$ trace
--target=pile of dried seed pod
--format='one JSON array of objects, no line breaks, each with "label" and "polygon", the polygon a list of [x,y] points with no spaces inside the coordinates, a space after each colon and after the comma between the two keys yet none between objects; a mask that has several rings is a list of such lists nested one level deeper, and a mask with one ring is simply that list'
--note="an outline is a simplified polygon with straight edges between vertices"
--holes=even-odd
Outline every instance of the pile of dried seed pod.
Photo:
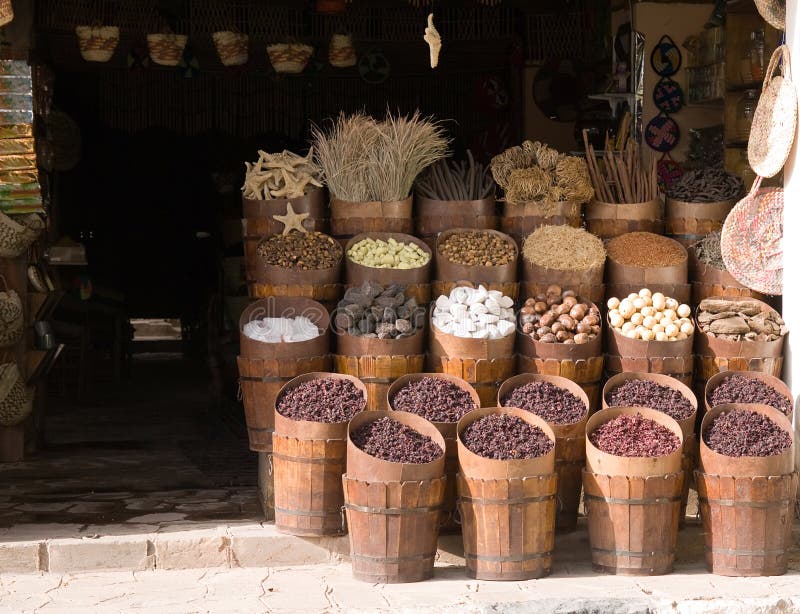
[{"label": "pile of dried seed pod", "polygon": [[751,410],[733,410],[724,412],[717,416],[703,435],[705,442],[709,448],[720,454],[733,457],[741,457],[746,456],[763,457],[781,454],[792,445],[792,436],[767,416]]},{"label": "pile of dried seed pod", "polygon": [[390,237],[387,241],[380,239],[373,239],[368,237],[354,244],[347,252],[348,258],[355,263],[374,268],[409,269],[419,268],[426,265],[430,259],[429,254],[418,245],[412,242],[404,243]]},{"label": "pile of dried seed pod", "polygon": [[461,388],[451,381],[436,377],[424,377],[409,383],[395,393],[390,402],[392,409],[414,413],[434,422],[447,423],[455,423],[468,412],[477,407],[468,391]]},{"label": "pile of dried seed pod", "polygon": [[667,196],[675,200],[696,203],[707,203],[739,199],[744,193],[744,182],[740,177],[721,168],[702,168],[686,172],[679,179],[670,185],[667,191]]},{"label": "pile of dried seed pod", "polygon": [[523,246],[523,255],[528,262],[543,267],[551,269],[577,271],[598,267],[604,264],[606,257],[606,252],[602,239],[584,230],[562,225],[545,225],[538,228],[525,239]]},{"label": "pile of dried seed pod", "polygon": [[585,344],[597,337],[600,333],[600,312],[596,306],[580,301],[571,290],[562,292],[559,286],[553,285],[548,287],[547,292],[528,299],[520,311],[520,323],[523,333],[528,335],[535,341],[546,343]]},{"label": "pile of dried seed pod", "polygon": [[708,401],[712,408],[722,404],[737,403],[755,403],[768,405],[777,409],[787,416],[792,413],[792,400],[765,382],[755,378],[736,374],[725,378],[719,385],[712,390],[708,396]]},{"label": "pile of dried seed pod", "polygon": [[632,232],[617,236],[609,241],[607,245],[607,253],[609,258],[619,264],[643,268],[674,266],[687,260],[687,253],[685,249],[679,242],[664,236],[647,232]]},{"label": "pile of dried seed pod", "polygon": [[452,263],[470,266],[499,266],[513,262],[516,256],[516,248],[512,242],[505,238],[493,233],[478,231],[465,231],[449,235],[438,247],[439,254]]},{"label": "pile of dried seed pod", "polygon": [[700,304],[698,309],[697,322],[700,330],[709,336],[734,341],[748,340],[755,341],[774,341],[786,334],[788,330],[784,321],[778,313],[771,309],[762,312],[762,306],[759,302],[751,300],[732,300],[712,298],[703,300]]},{"label": "pile of dried seed pod", "polygon": [[278,234],[270,235],[260,242],[257,248],[257,255],[268,265],[307,270],[326,269],[334,266],[341,260],[343,251],[340,244],[330,236],[317,232],[305,232],[291,231],[288,235]]},{"label": "pile of dried seed pod", "polygon": [[645,287],[637,294],[633,293],[621,300],[614,296],[607,301],[608,313],[608,321],[611,327],[627,337],[647,341],[670,341],[685,340],[694,333],[694,326],[691,320],[691,308],[685,304],[681,304],[674,298],[666,297],[660,292],[653,293]]},{"label": "pile of dried seed pod", "polygon": [[424,327],[426,316],[426,309],[418,304],[415,298],[406,296],[402,286],[394,284],[385,288],[375,282],[365,282],[361,287],[348,289],[337,307],[333,320],[336,331],[341,333],[369,338],[390,339],[398,339],[412,336]]}]

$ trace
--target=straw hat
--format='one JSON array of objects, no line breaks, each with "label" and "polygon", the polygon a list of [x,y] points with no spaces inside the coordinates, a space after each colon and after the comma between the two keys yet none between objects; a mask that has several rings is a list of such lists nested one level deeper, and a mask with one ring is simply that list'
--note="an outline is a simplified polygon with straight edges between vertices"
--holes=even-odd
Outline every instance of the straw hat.
[{"label": "straw hat", "polygon": [[760,14],[765,21],[778,30],[785,30],[786,14],[786,0],[755,0],[755,4]]}]

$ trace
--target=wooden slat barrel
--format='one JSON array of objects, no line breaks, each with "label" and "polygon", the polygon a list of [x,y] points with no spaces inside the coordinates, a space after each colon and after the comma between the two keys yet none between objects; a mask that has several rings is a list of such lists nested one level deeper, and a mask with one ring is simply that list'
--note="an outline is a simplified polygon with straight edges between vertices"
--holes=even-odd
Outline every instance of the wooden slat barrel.
[{"label": "wooden slat barrel", "polygon": [[639,407],[611,407],[594,414],[588,421],[586,443],[587,466],[583,474],[584,499],[588,516],[589,534],[593,569],[601,572],[625,575],[658,575],[672,572],[677,542],[681,493],[684,477],[681,467],[681,448],[666,456],[652,458],[618,457],[602,452],[591,443],[590,436],[599,426],[623,414],[638,413],[667,427],[683,442],[682,430],[677,422],[665,414],[651,409]]},{"label": "wooden slat barrel", "polygon": [[[769,406],[752,404],[732,404],[719,406],[706,413],[701,428],[699,469],[696,474],[708,569],[715,574],[727,576],[764,576],[785,574],[788,568],[788,552],[792,545],[792,530],[798,485],[798,474],[794,469],[794,438],[791,423],[781,412]],[[781,454],[765,457],[728,457],[714,452],[705,443],[704,434],[716,417],[723,413],[738,409],[755,411],[768,417],[792,436],[793,445]]]},{"label": "wooden slat barrel", "polygon": [[536,229],[544,225],[566,225],[578,228],[582,226],[582,206],[579,202],[569,201],[541,203],[535,202],[515,203],[505,202],[500,220],[501,231],[513,237],[520,249],[525,238]]},{"label": "wooden slat barrel", "polygon": [[431,248],[435,247],[437,235],[441,232],[455,228],[467,228],[496,230],[498,226],[498,220],[495,199],[491,198],[467,201],[444,201],[416,196],[416,235],[428,244]]},{"label": "wooden slat barrel", "polygon": [[656,373],[673,377],[688,386],[692,387],[694,362],[693,345],[695,335],[690,335],[686,340],[666,341],[646,341],[628,338],[607,325],[607,353],[605,357],[605,373],[610,377],[619,373],[630,372]]},{"label": "wooden slat barrel", "polygon": [[517,581],[543,577],[551,572],[554,543],[557,478],[554,472],[555,449],[540,457],[521,460],[498,460],[483,458],[471,452],[463,443],[462,434],[470,424],[488,415],[501,413],[515,416],[542,430],[554,441],[556,436],[546,422],[530,412],[514,408],[495,408],[476,409],[464,416],[458,423],[458,451],[461,470],[458,477],[459,503],[461,511],[465,558],[468,576],[475,579]]},{"label": "wooden slat barrel", "polygon": [[585,214],[588,231],[604,239],[609,239],[629,232],[642,231],[660,234],[664,232],[663,211],[663,204],[659,197],[648,202],[629,204],[623,204],[607,203],[595,200],[587,205]]},{"label": "wooden slat barrel", "polygon": [[689,303],[691,298],[691,287],[688,280],[688,253],[683,245],[677,242],[671,242],[683,252],[684,258],[682,262],[674,265],[651,267],[643,267],[619,263],[610,256],[606,260],[605,280],[606,284],[606,296],[611,297],[625,298],[631,293],[638,293],[641,288],[649,288],[653,293],[660,292],[666,296],[674,298],[681,303]]},{"label": "wooden slat barrel", "polygon": [[432,462],[424,464],[407,464],[384,461],[368,455],[353,444],[351,437],[353,432],[368,422],[387,417],[400,422],[433,439],[445,451],[445,441],[434,425],[420,417],[406,412],[368,411],[356,415],[348,425],[347,460],[347,472],[343,477],[344,496],[349,535],[351,564],[354,577],[372,583],[393,583],[421,581],[432,577],[446,480],[444,476],[444,453]]},{"label": "wooden slat barrel", "polygon": [[722,228],[724,222],[728,214],[735,204],[737,200],[731,200],[712,202],[690,202],[677,200],[667,197],[665,204],[665,231],[667,235],[688,247],[701,240],[704,236]]},{"label": "wooden slat barrel", "polygon": [[521,287],[523,298],[534,297],[538,294],[546,294],[548,286],[557,285],[564,290],[571,290],[584,299],[599,304],[603,304],[606,291],[603,281],[604,277],[604,263],[584,270],[571,270],[551,269],[533,264],[523,257],[521,260],[522,264],[522,276]]},{"label": "wooden slat barrel", "polygon": [[791,408],[788,416],[790,421],[793,413],[793,396],[791,390],[787,384],[779,378],[769,374],[755,371],[724,371],[712,376],[706,383],[703,398],[706,413],[714,407],[711,401],[712,391],[732,376],[740,376],[744,378],[758,380],[777,391],[781,395],[788,399]]},{"label": "wooden slat barrel", "polygon": [[343,243],[354,236],[362,233],[383,232],[412,234],[414,230],[413,219],[413,198],[410,196],[404,200],[388,202],[349,202],[334,198],[331,201],[330,222],[331,234]]},{"label": "wooden slat barrel", "polygon": [[[272,458],[274,479],[275,525],[278,530],[300,536],[338,535],[344,533],[341,509],[344,502],[341,476],[345,473],[346,453],[347,423],[325,423],[290,419],[276,411]],[[293,388],[313,379],[326,378],[347,379],[363,392],[366,406],[367,392],[365,386],[357,378],[333,373],[309,373],[293,379],[282,388],[276,400],[276,405],[280,404],[281,396]]]},{"label": "wooden slat barrel", "polygon": [[692,303],[698,305],[704,298],[720,297],[734,300],[754,298],[760,300],[765,300],[765,295],[745,287],[739,282],[725,269],[719,269],[698,260],[695,249],[689,248],[689,277],[692,287]]},{"label": "wooden slat barrel", "polygon": [[556,437],[555,460],[555,470],[558,478],[556,508],[556,529],[560,531],[572,531],[576,529],[582,484],[582,472],[585,462],[585,429],[590,409],[589,398],[579,385],[563,377],[525,373],[515,376],[505,381],[498,391],[498,406],[508,406],[506,399],[515,389],[532,382],[546,382],[563,389],[578,397],[587,409],[581,419],[573,423],[567,424],[548,423]]}]

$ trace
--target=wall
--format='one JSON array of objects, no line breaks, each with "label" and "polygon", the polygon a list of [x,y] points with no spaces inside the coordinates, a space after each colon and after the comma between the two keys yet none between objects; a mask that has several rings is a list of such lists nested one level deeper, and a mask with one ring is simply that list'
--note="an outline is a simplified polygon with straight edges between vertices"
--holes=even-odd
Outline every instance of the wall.
[{"label": "wall", "polygon": [[538,65],[527,65],[523,71],[522,88],[524,114],[523,139],[544,142],[558,150],[564,152],[573,151],[576,147],[574,134],[575,122],[559,122],[549,119],[538,107],[533,97],[533,82],[540,68]]}]

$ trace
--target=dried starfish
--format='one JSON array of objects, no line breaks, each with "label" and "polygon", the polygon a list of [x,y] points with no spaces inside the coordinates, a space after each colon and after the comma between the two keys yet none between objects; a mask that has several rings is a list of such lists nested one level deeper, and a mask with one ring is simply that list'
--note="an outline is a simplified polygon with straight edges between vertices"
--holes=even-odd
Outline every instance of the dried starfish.
[{"label": "dried starfish", "polygon": [[283,235],[288,235],[291,230],[297,230],[300,232],[307,233],[307,231],[302,224],[304,220],[309,217],[310,213],[295,213],[291,203],[287,203],[287,211],[285,215],[274,215],[273,218],[278,221],[284,224]]}]

